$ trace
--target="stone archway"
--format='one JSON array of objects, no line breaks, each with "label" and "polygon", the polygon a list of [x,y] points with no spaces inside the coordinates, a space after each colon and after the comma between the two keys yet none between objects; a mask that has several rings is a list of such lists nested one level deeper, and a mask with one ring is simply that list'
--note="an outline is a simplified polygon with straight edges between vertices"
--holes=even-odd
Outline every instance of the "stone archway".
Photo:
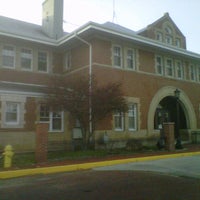
[{"label": "stone archway", "polygon": [[[154,132],[154,118],[157,106],[159,105],[160,101],[166,97],[171,96],[171,97],[174,96],[174,92],[176,89],[176,87],[170,86],[166,86],[168,87],[164,87],[159,90],[158,91],[153,98],[150,104],[149,112],[148,113],[148,117],[147,128],[148,134],[153,134]],[[178,88],[181,91],[180,96],[180,101],[182,105],[182,107],[184,111],[187,123],[187,127],[190,129],[196,129],[197,125],[196,115],[194,109],[190,100],[183,90],[182,90]]]}]

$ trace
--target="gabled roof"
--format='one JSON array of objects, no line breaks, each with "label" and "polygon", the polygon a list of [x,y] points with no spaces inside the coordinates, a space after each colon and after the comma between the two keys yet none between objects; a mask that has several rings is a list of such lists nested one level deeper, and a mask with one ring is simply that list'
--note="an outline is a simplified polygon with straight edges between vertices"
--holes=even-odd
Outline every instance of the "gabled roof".
[{"label": "gabled roof", "polygon": [[0,16],[0,34],[3,35],[14,36],[18,38],[22,37],[31,40],[39,40],[45,42],[52,42],[53,40],[43,33],[42,28],[42,26],[34,24],[21,21],[9,18],[2,16]]},{"label": "gabled roof", "polygon": [[114,31],[122,32],[128,34],[136,34],[136,32],[132,30],[117,24],[111,22],[107,22],[103,24],[102,23],[102,27],[104,27]]},{"label": "gabled roof", "polygon": [[138,31],[137,30],[137,34],[139,34],[146,31],[151,28],[155,26],[159,23],[163,21],[167,21],[166,20],[170,21],[171,25],[172,23],[173,25],[182,36],[184,36],[183,34],[174,22],[170,16],[168,12],[166,13],[160,18],[154,22],[150,24],[146,27]]},{"label": "gabled roof", "polygon": [[[157,48],[188,56],[200,59],[200,55],[196,53],[191,52],[184,49],[177,48],[166,44],[162,44],[154,40],[144,37],[140,35],[136,34],[136,32],[122,26],[109,22],[102,24],[91,22],[89,22],[70,33],[66,33],[63,37],[57,40],[49,38],[48,36],[44,34],[42,30],[42,26],[17,20],[4,17],[0,16],[0,35],[13,37],[13,38],[26,40],[54,46],[58,47],[73,41],[76,39],[76,35],[81,35],[82,33],[86,33],[90,32],[93,34],[95,30],[97,33],[104,32],[104,33],[114,35],[122,38],[131,40],[139,44],[155,48]],[[161,20],[162,18],[158,19]]]}]

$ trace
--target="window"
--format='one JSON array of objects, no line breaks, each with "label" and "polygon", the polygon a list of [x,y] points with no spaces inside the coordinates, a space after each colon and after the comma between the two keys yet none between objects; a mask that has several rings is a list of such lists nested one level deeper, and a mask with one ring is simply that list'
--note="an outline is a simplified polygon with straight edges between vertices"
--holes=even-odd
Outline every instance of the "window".
[{"label": "window", "polygon": [[130,49],[128,49],[126,53],[126,68],[131,69],[135,69],[135,54],[134,50]]},{"label": "window", "polygon": [[198,76],[198,80],[200,83],[200,66],[198,66],[198,74],[197,72]]},{"label": "window", "polygon": [[43,104],[41,104],[40,107],[40,121],[43,122],[49,122],[49,131],[53,131],[51,132],[58,131],[63,131],[64,127],[63,125],[64,113],[61,111],[60,110],[56,111],[50,111],[50,109],[47,105]]},{"label": "window", "polygon": [[179,47],[181,46],[181,42],[179,38],[176,38],[175,43],[176,46]]},{"label": "window", "polygon": [[161,42],[163,41],[163,34],[160,32],[158,32],[156,36],[156,39]]},{"label": "window", "polygon": [[114,129],[117,131],[123,131],[124,129],[124,114],[122,112],[118,111],[117,110],[114,114]]},{"label": "window", "polygon": [[190,67],[190,78],[192,81],[196,81],[196,69],[195,65],[191,64]]},{"label": "window", "polygon": [[165,29],[165,31],[166,33],[171,35],[172,34],[172,30],[171,27],[167,26]]},{"label": "window", "polygon": [[165,37],[165,41],[166,43],[171,45],[173,43],[173,39],[172,36],[166,35]]},{"label": "window", "polygon": [[41,104],[40,107],[40,121],[43,122],[48,122],[49,120],[49,115],[50,111],[48,106],[45,104]]},{"label": "window", "polygon": [[19,124],[19,103],[10,102],[6,102],[6,110],[5,117],[6,115],[5,119],[5,123],[10,124]]},{"label": "window", "polygon": [[26,100],[26,96],[22,95],[8,94],[3,94],[0,96],[1,110],[1,128],[23,128],[25,123],[25,121],[24,117],[26,112],[25,107]]},{"label": "window", "polygon": [[117,46],[114,46],[113,49],[113,62],[115,63],[113,63],[115,67],[122,67],[122,54],[121,47]]},{"label": "window", "polygon": [[165,43],[172,45],[173,43],[173,31],[171,27],[170,26],[166,26],[164,30],[165,30]]},{"label": "window", "polygon": [[47,52],[38,52],[38,71],[45,72],[47,72],[47,65],[48,67],[47,58]]},{"label": "window", "polygon": [[5,67],[14,68],[15,66],[15,49],[14,47],[9,45],[5,45],[3,48],[3,50],[2,54],[3,58],[2,57],[3,61],[3,67]]},{"label": "window", "polygon": [[175,60],[176,70],[176,77],[180,79],[183,79],[184,77],[184,71],[183,67],[182,62],[177,60],[176,62]]},{"label": "window", "polygon": [[51,119],[50,123],[51,121],[50,126],[50,130],[55,131],[59,131],[63,130],[62,123],[62,112],[60,111],[53,111],[55,112],[50,112],[50,119]]},{"label": "window", "polygon": [[65,69],[70,69],[71,67],[71,53],[69,52],[68,51],[65,55]]},{"label": "window", "polygon": [[32,58],[33,60],[32,51],[30,49],[22,48],[21,51],[21,68],[26,70],[30,70],[32,67]]},{"label": "window", "polygon": [[173,63],[172,59],[167,58],[166,61],[166,75],[169,76],[173,76]]},{"label": "window", "polygon": [[128,116],[128,128],[130,131],[137,130],[137,108],[136,104],[131,104],[129,105]]},{"label": "window", "polygon": [[163,58],[160,56],[156,56],[156,73],[162,75],[164,74],[164,70],[163,67],[164,69],[163,64]]}]

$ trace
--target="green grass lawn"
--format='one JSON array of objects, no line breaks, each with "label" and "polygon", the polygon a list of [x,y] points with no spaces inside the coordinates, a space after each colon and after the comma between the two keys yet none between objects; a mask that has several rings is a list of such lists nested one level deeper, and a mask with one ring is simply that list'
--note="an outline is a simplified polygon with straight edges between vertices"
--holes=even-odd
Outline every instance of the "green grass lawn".
[{"label": "green grass lawn", "polygon": [[[75,151],[58,151],[48,152],[48,163],[58,162],[62,161],[82,160],[90,158],[104,158],[108,156],[117,155],[121,155],[119,156],[126,155],[132,155],[138,153],[138,151],[133,151],[122,149],[117,149],[109,150],[103,149],[105,150],[95,150]],[[23,153],[19,154],[15,154],[13,157],[12,163],[12,167],[16,169],[17,168],[23,168],[34,167],[36,163],[35,158],[35,153]],[[0,159],[0,170],[3,170],[3,158],[0,153],[1,158]],[[152,150],[150,151],[157,151],[154,149],[150,149]],[[147,151],[151,150],[149,149],[144,150]],[[143,151],[141,151],[139,152],[145,152]]]},{"label": "green grass lawn", "polygon": [[[115,155],[120,154],[120,155],[129,153],[127,151],[123,151],[115,150],[111,152],[110,152],[106,150],[95,150],[97,151],[92,150],[89,150],[85,151],[62,151],[48,152],[48,162],[51,163],[60,161],[73,160],[80,160],[90,158],[102,158],[113,154]],[[22,168],[31,167],[35,166],[36,163],[35,158],[35,153],[24,153],[22,154],[16,154],[13,156],[12,165],[13,168]],[[1,157],[0,162],[0,169],[3,169],[3,157]]]}]

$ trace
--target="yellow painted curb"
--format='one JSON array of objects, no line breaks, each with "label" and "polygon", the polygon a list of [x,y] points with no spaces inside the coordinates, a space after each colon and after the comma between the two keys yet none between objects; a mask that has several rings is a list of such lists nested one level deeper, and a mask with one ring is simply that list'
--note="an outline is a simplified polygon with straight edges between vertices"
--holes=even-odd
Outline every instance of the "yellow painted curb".
[{"label": "yellow painted curb", "polygon": [[170,158],[174,158],[181,157],[196,155],[200,155],[200,152],[189,152],[185,153],[180,153],[164,155],[150,156],[134,158],[121,159],[117,160],[102,161],[96,162],[87,163],[70,165],[59,166],[49,167],[45,167],[29,169],[17,170],[13,170],[0,172],[0,179],[4,179],[13,178],[24,176],[28,176],[40,174],[48,174],[64,172],[68,172],[82,170],[86,170],[98,167],[109,166],[119,164],[124,164],[132,162],[137,162],[154,160]]}]

